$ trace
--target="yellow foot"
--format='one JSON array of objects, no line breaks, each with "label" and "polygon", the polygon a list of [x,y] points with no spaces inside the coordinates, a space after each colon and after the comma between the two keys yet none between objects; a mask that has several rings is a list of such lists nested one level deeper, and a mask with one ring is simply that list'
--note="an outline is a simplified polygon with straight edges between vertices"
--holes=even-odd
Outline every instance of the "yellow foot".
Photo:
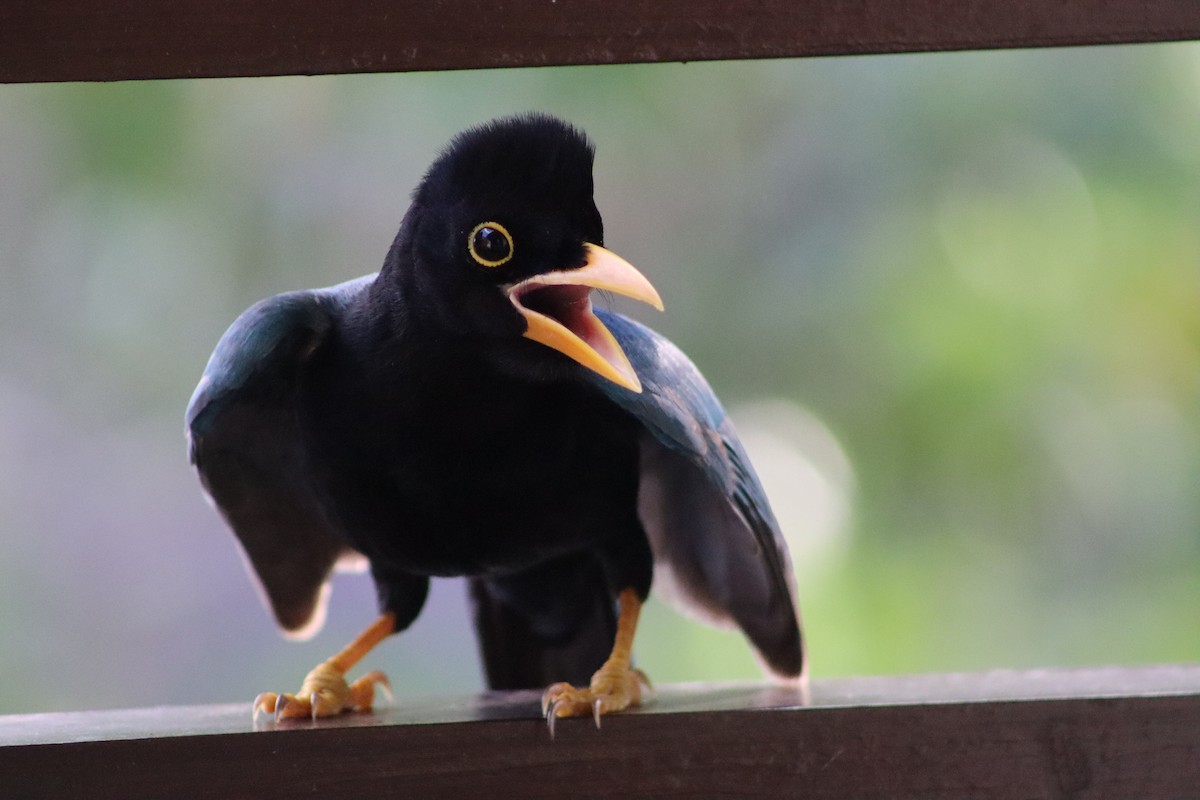
[{"label": "yellow foot", "polygon": [[622,711],[631,706],[640,705],[644,694],[648,697],[652,687],[643,671],[626,666],[606,664],[593,675],[589,688],[578,688],[566,683],[557,683],[546,689],[542,697],[542,710],[546,717],[551,735],[554,736],[554,726],[556,718],[592,715],[598,729],[603,715]]},{"label": "yellow foot", "polygon": [[390,682],[381,671],[373,671],[348,685],[343,673],[327,661],[314,668],[306,677],[299,691],[295,694],[262,693],[254,701],[253,715],[256,722],[261,713],[272,714],[275,721],[308,717],[314,719],[336,715],[346,710],[371,711],[377,684],[391,700]]}]

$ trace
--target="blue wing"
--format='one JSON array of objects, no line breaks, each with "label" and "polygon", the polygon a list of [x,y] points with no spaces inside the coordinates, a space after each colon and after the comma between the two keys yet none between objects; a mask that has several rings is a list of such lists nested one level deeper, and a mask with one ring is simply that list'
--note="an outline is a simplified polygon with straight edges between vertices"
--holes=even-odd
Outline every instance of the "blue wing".
[{"label": "blue wing", "polygon": [[324,513],[309,483],[305,442],[299,431],[296,387],[310,355],[319,348],[343,309],[372,282],[373,274],[326,289],[285,293],[259,302],[239,316],[218,342],[187,408],[186,419],[190,456],[209,495],[236,534],[280,627],[299,638],[315,633],[323,621],[329,574],[338,561],[354,555]]},{"label": "blue wing", "polygon": [[783,539],[764,492],[728,417],[706,380],[678,348],[652,330],[618,314],[598,309],[596,313],[613,333],[641,380],[643,391],[638,395],[588,372],[597,388],[646,427],[642,443],[639,512],[655,555],[655,586],[710,622],[741,627],[773,673],[792,678],[803,672],[803,651],[790,564]]}]

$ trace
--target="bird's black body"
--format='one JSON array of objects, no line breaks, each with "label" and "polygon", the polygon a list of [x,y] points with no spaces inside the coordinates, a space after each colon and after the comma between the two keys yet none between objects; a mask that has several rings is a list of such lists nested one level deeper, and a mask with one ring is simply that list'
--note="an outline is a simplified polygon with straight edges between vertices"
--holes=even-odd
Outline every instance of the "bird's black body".
[{"label": "bird's black body", "polygon": [[[587,244],[600,245],[604,233],[591,196],[591,147],[577,131],[548,117],[505,120],[460,136],[429,171],[379,274],[328,289],[277,296],[249,309],[222,338],[188,410],[193,459],[209,492],[240,538],[282,627],[297,631],[321,615],[321,589],[337,560],[357,552],[368,559],[383,609],[393,611],[400,631],[419,614],[431,576],[469,575],[489,683],[498,688],[542,685],[551,680],[584,681],[603,662],[615,628],[613,597],[627,587],[645,598],[656,562],[672,571],[685,597],[711,617],[742,625],[776,673],[799,674],[802,658],[785,551],[765,499],[712,392],[684,356],[655,334],[618,316],[599,313],[646,387],[640,394],[611,382],[541,343],[521,336],[527,324],[505,292],[533,276],[583,266]],[[575,289],[536,287],[525,294],[526,304],[569,318]],[[493,226],[472,240],[471,261],[464,243],[483,224]]]},{"label": "bird's black body", "polygon": [[[634,420],[587,385],[573,382],[535,384],[501,373],[466,347],[443,346],[428,364],[418,348],[387,358],[397,338],[380,338],[354,326],[352,310],[347,331],[333,330],[302,384],[304,428],[311,431],[311,449],[324,474],[318,489],[349,546],[367,556],[384,602],[405,625],[418,610],[407,599],[423,592],[426,576],[478,575],[496,593],[519,598],[519,573],[552,561],[574,576],[599,567],[591,594],[613,596],[619,587],[635,586],[642,595],[649,591],[652,568],[650,552],[636,512],[639,429]],[[519,602],[533,628],[554,641],[567,637],[592,606],[592,597],[569,597],[579,591],[574,577],[550,597],[550,587]],[[586,552],[595,564],[582,564],[578,554]],[[386,374],[375,374],[379,363],[390,364]],[[577,670],[594,670],[604,658]]]}]

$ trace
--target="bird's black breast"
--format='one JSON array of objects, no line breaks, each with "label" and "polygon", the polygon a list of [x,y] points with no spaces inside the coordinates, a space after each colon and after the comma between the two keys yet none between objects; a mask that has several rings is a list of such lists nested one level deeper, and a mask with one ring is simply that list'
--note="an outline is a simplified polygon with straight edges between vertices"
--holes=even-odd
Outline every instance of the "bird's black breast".
[{"label": "bird's black breast", "polygon": [[329,349],[316,359],[304,389],[305,426],[327,508],[354,547],[368,556],[374,565],[429,575],[487,574],[517,570],[568,552],[604,547],[611,540],[641,532],[636,517],[637,475],[637,431],[632,420],[587,383],[566,381],[537,383],[504,374],[476,350],[441,342],[424,342],[406,348],[376,348],[343,335],[332,339]]}]

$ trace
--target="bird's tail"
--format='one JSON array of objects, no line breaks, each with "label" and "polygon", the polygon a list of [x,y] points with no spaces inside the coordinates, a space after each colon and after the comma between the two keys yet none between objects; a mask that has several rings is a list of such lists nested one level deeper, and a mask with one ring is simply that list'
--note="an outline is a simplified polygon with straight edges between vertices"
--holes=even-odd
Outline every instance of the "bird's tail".
[{"label": "bird's tail", "polygon": [[475,623],[488,685],[495,690],[542,688],[559,681],[585,686],[609,655],[616,631],[615,603],[599,565],[586,558],[574,557],[558,560],[518,574],[501,577],[476,577],[469,580]]}]

